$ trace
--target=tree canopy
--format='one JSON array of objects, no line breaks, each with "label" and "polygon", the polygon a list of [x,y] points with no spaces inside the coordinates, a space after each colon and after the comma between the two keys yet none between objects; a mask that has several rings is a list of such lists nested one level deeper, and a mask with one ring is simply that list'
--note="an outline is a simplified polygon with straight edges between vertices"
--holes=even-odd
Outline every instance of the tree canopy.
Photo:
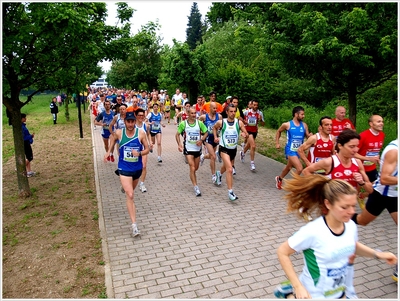
[{"label": "tree canopy", "polygon": [[195,49],[197,45],[201,43],[202,41],[202,29],[203,25],[201,20],[202,16],[198,8],[198,6],[196,2],[194,2],[191,8],[190,16],[188,18],[188,22],[186,32],[186,42],[191,50]]},{"label": "tree canopy", "polygon": [[[24,3],[3,3],[3,103],[10,112],[12,120],[19,190],[21,195],[30,195],[29,185],[25,173],[25,158],[21,128],[21,108],[30,101],[34,95],[42,91],[66,89],[72,91],[82,91],[87,81],[98,77],[101,70],[97,66],[97,62],[107,59],[114,59],[124,57],[125,48],[121,47],[121,40],[129,38],[130,24],[126,23],[133,14],[133,10],[124,9],[125,3],[118,3],[121,27],[104,25],[107,14],[106,3],[84,2],[56,2],[52,3],[28,2]],[[26,101],[21,101],[19,97],[21,90],[34,87],[34,91],[29,95]]]}]

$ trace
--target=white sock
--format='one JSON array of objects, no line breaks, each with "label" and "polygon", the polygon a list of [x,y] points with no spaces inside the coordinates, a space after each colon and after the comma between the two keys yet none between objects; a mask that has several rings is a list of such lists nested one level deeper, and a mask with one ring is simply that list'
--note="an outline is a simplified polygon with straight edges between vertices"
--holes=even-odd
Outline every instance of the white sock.
[{"label": "white sock", "polygon": [[229,189],[228,192],[231,193],[234,191],[231,189]]}]

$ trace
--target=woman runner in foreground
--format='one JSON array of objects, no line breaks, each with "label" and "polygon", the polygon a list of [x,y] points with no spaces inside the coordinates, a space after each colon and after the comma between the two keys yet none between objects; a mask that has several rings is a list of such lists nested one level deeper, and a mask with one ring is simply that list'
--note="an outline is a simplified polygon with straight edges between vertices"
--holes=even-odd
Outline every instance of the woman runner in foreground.
[{"label": "woman runner in foreground", "polygon": [[[346,273],[349,255],[355,254],[361,256],[384,260],[389,264],[396,264],[397,258],[393,253],[376,251],[358,242],[357,226],[351,219],[357,204],[357,190],[344,180],[333,180],[317,174],[302,176],[292,173],[293,179],[285,181],[283,187],[288,193],[285,197],[288,201],[288,211],[298,212],[299,208],[303,207],[303,212],[318,211],[320,217],[302,227],[278,248],[277,252],[279,260],[290,282],[286,282],[275,289],[275,296],[279,298],[287,298],[308,299],[312,298],[323,299],[335,299],[346,298],[345,289]],[[294,269],[290,256],[296,252],[303,252],[304,260],[304,265],[301,275],[298,277]]]}]

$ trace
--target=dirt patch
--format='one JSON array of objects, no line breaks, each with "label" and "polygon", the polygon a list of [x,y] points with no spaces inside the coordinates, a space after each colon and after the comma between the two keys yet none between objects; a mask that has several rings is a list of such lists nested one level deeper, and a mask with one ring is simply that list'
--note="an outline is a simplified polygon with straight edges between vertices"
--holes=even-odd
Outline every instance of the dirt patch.
[{"label": "dirt patch", "polygon": [[[27,199],[17,198],[17,183],[14,156],[3,164],[3,298],[106,298],[104,271],[104,265],[98,221],[98,209],[94,176],[92,142],[88,115],[84,117],[84,139],[79,139],[79,128],[77,122],[52,125],[41,125],[39,131],[35,131],[35,141],[32,146],[34,154],[32,168],[37,174],[29,179],[30,185],[33,196]],[[3,139],[12,140],[11,129],[3,125]],[[40,121],[29,117],[26,125],[30,128]]]}]

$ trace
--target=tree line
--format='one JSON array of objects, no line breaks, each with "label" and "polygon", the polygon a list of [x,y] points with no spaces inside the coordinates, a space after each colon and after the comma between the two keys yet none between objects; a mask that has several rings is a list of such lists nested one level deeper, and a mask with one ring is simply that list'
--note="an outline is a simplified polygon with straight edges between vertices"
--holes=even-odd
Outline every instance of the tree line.
[{"label": "tree line", "polygon": [[[347,99],[349,116],[355,125],[358,108],[397,120],[397,3],[327,3],[222,3],[213,3],[203,21],[196,2],[192,6],[188,21],[186,42],[181,43],[174,40],[173,46],[163,45],[157,31],[163,28],[156,22],[149,22],[136,34],[131,33],[131,19],[135,11],[125,3],[117,3],[118,25],[110,26],[105,24],[107,13],[106,4],[85,2],[65,3],[25,3],[3,3],[3,103],[12,115],[13,129],[17,169],[22,172],[24,168],[24,159],[20,112],[22,107],[38,93],[45,90],[63,90],[70,94],[84,90],[86,85],[99,77],[103,72],[96,63],[105,60],[112,60],[112,66],[107,75],[107,80],[112,86],[150,90],[154,88],[162,88],[172,92],[178,87],[187,92],[191,100],[214,89],[222,100],[228,95],[238,95],[243,102],[253,99],[259,99],[261,108],[275,107],[286,101],[307,103],[319,108],[336,99]],[[28,180],[18,173],[18,183],[21,195],[30,195]],[[22,90],[33,89],[26,101],[20,101],[19,97]]]}]

